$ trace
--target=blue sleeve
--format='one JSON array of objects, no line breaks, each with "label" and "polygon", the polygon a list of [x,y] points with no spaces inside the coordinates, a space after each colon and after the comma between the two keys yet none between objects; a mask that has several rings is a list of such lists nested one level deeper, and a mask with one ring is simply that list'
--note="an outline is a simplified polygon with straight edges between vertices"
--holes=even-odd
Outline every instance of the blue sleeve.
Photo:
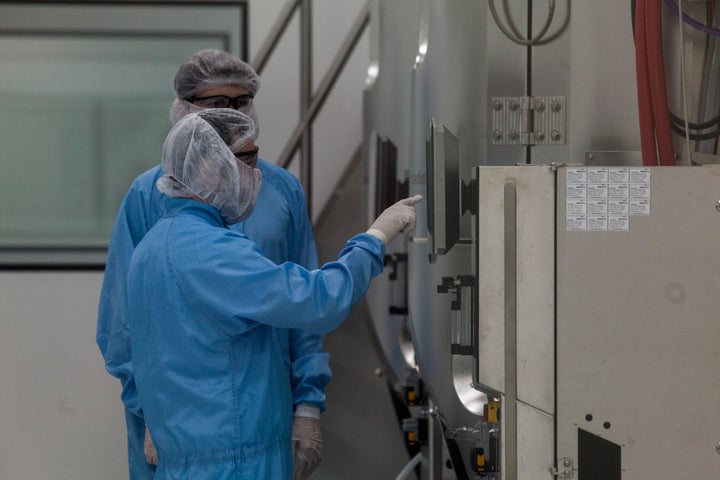
[{"label": "blue sleeve", "polygon": [[[330,356],[323,351],[323,336],[303,330],[290,329],[291,382],[293,393],[293,404],[312,403],[325,412],[325,389],[332,376],[329,363]],[[311,270],[318,267],[317,250],[303,189],[299,181],[288,171],[279,167],[268,166],[265,171],[273,172],[267,176],[285,200],[291,219],[290,231],[285,233],[288,237],[288,260]]]},{"label": "blue sleeve", "polygon": [[157,168],[147,172],[134,181],[123,200],[115,221],[109,244],[105,271],[99,300],[96,341],[105,361],[106,370],[113,376],[119,379],[122,385],[122,400],[126,408],[136,415],[142,416],[142,411],[140,406],[133,376],[127,315],[125,309],[126,278],[130,260],[136,246],[160,216],[160,206],[162,194],[155,188],[155,182],[161,171]]},{"label": "blue sleeve", "polygon": [[[290,333],[290,348],[292,365],[291,370],[291,381],[293,392],[293,404],[306,403],[312,403],[319,407],[321,411],[325,411],[325,388],[331,378],[332,374],[329,364],[329,355],[323,351],[323,336],[303,330],[292,329]],[[304,193],[299,182],[295,179],[294,197],[291,202],[295,236],[292,243],[295,249],[294,256],[290,260],[308,269],[316,269],[318,263],[314,236],[307,209]]]},{"label": "blue sleeve", "polygon": [[349,240],[336,261],[330,262],[315,270],[309,270],[290,262],[279,265],[264,257],[258,248],[247,238],[229,230],[214,235],[206,229],[191,230],[180,224],[172,232],[168,252],[171,269],[181,293],[196,314],[227,336],[240,335],[259,324],[283,328],[297,328],[316,333],[326,333],[336,328],[344,321],[353,305],[365,294],[372,278],[382,272],[385,247],[383,242],[368,234],[360,234]]}]

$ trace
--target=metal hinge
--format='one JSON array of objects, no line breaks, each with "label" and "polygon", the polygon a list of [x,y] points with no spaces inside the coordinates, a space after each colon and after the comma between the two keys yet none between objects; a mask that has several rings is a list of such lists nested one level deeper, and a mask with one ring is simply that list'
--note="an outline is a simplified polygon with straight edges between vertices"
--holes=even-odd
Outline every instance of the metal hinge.
[{"label": "metal hinge", "polygon": [[568,479],[573,478],[574,473],[573,460],[570,458],[561,458],[558,465],[558,468],[554,467],[550,467],[550,473],[555,477],[562,479]]},{"label": "metal hinge", "polygon": [[492,115],[491,137],[494,145],[543,145],[566,144],[566,97],[544,97],[540,96],[526,97],[493,97],[490,104]]}]

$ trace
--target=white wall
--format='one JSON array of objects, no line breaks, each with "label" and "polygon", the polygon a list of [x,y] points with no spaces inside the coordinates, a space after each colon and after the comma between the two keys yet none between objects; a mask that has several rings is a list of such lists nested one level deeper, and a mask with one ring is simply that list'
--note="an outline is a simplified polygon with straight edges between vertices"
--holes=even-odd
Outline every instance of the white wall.
[{"label": "white wall", "polygon": [[7,480],[85,480],[98,479],[113,480],[127,478],[125,429],[123,408],[119,399],[121,385],[105,372],[103,360],[95,343],[95,322],[102,272],[24,273],[2,272],[0,277],[0,393],[0,478]]},{"label": "white wall", "polygon": [[[0,426],[0,478],[4,480],[96,480],[111,480],[127,478],[125,430],[119,383],[105,373],[103,361],[95,343],[97,301],[102,278],[102,272],[22,272],[0,271]],[[315,171],[313,200],[316,218],[361,140],[361,99],[367,54],[367,34],[348,65],[315,128]],[[296,18],[263,75],[263,83],[257,102],[261,123],[260,143],[264,157],[271,161],[277,158],[298,120],[298,22]],[[337,2],[319,0],[314,3],[316,35],[314,64],[317,85],[363,3],[357,0]],[[251,53],[256,52],[285,2],[281,0],[251,1]]]}]

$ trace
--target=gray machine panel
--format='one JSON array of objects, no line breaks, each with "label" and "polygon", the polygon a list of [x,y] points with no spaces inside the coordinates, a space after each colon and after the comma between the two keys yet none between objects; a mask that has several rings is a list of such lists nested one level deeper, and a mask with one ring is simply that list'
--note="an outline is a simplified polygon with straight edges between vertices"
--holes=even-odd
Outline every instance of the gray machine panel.
[{"label": "gray machine panel", "polygon": [[549,469],[554,462],[554,321],[554,246],[555,168],[548,166],[488,167],[477,167],[479,208],[477,221],[478,331],[477,381],[479,387],[493,397],[501,399],[501,418],[502,480],[533,480],[549,474]]},{"label": "gray machine panel", "polygon": [[[555,179],[554,168],[547,166],[517,166],[513,167],[477,167],[479,200],[477,236],[479,319],[478,382],[493,391],[504,393],[510,388],[506,384],[508,364],[513,362],[517,371],[517,396],[523,402],[552,414],[554,402],[554,352],[554,297],[553,292],[554,262],[554,212]],[[514,359],[508,356],[505,330],[511,322],[517,331]],[[505,197],[508,185],[513,185],[513,199]],[[508,259],[508,249],[513,249],[514,259]],[[508,301],[513,301],[512,309],[508,309]],[[509,214],[514,221],[508,225]]]},{"label": "gray machine panel", "polygon": [[716,449],[720,436],[720,321],[720,251],[716,245],[720,234],[720,212],[715,208],[720,195],[720,167],[647,167],[646,189],[629,190],[649,201],[624,220],[595,218],[584,223],[576,218],[582,175],[567,167],[558,170],[557,280],[557,457],[567,459],[584,479],[591,468],[583,474],[582,456],[578,450],[578,437],[589,433],[619,446],[621,476],[622,480],[668,480],[680,478],[716,478],[720,469],[720,455]]}]

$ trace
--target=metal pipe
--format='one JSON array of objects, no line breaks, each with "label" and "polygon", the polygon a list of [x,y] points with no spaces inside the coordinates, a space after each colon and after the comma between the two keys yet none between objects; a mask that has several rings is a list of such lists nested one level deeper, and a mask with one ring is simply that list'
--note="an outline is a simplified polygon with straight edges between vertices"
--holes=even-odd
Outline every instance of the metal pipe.
[{"label": "metal pipe", "polygon": [[285,5],[281,11],[276,22],[271,29],[252,63],[253,67],[258,74],[261,74],[273,52],[277,46],[282,36],[286,30],[291,20],[294,13],[301,0],[289,0]]},{"label": "metal pipe", "polygon": [[287,168],[298,146],[304,131],[306,130],[308,124],[314,121],[320,109],[323,105],[343,68],[369,21],[369,5],[366,3],[355,21],[329,69],[318,88],[307,112],[295,129],[281,154],[279,158],[278,164],[283,167]]},{"label": "metal pipe", "polygon": [[504,438],[503,444],[505,452],[504,478],[511,479],[517,479],[518,444],[517,421],[517,275],[517,187],[515,182],[508,180],[504,186],[504,280],[505,321],[504,325],[505,347],[504,376],[505,382],[503,423],[502,434]]},{"label": "metal pipe", "polygon": [[397,476],[395,480],[406,480],[410,475],[414,473],[415,467],[421,463],[423,457],[422,453],[418,453],[409,461]]},{"label": "metal pipe", "polygon": [[[313,88],[313,74],[312,11],[312,0],[302,0],[300,15],[300,118],[305,118],[312,102]],[[302,133],[300,147],[300,179],[305,191],[307,210],[312,220],[312,204],[313,195],[312,188],[312,123],[308,123]]]}]

